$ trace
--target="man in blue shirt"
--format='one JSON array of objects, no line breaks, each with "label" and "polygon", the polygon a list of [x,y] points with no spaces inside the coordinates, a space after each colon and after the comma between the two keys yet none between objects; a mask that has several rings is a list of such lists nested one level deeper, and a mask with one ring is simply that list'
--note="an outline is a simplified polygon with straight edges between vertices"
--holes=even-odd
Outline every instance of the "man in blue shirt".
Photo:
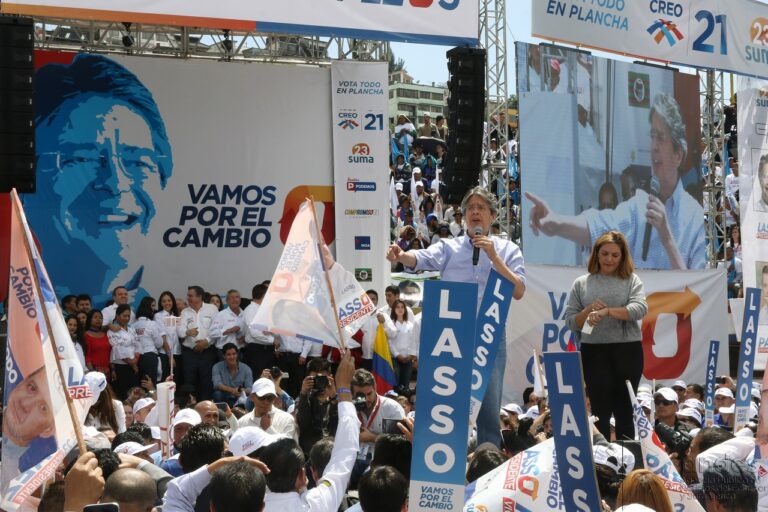
[{"label": "man in blue shirt", "polygon": [[[525,292],[525,271],[522,253],[516,244],[498,237],[489,237],[490,229],[497,215],[497,206],[494,196],[482,187],[475,187],[466,194],[461,204],[466,226],[465,235],[450,239],[446,239],[423,250],[403,251],[396,243],[390,246],[387,257],[391,261],[396,261],[416,270],[437,270],[441,272],[441,278],[447,281],[478,283],[478,303],[478,309],[492,267],[515,286],[513,297],[519,300]],[[506,343],[503,337],[489,383],[477,420],[478,443],[491,442],[498,447],[501,443],[498,415],[500,409],[503,378],[506,361]],[[473,251],[475,247],[481,249],[478,263],[473,265]]]},{"label": "man in blue shirt", "polygon": [[227,343],[221,348],[225,359],[215,364],[212,369],[213,393],[215,402],[226,402],[230,407],[234,406],[244,390],[246,397],[250,392],[250,387],[254,380],[251,369],[246,365],[240,363],[238,356],[238,350],[236,345],[232,343]]},{"label": "man in blue shirt", "polygon": [[[704,232],[704,212],[701,204],[686,191],[680,179],[687,152],[686,128],[678,104],[673,97],[660,92],[654,98],[649,116],[650,128],[650,164],[653,177],[658,184],[658,190],[655,195],[638,188],[634,195],[613,209],[589,209],[575,216],[554,213],[543,199],[529,192],[524,193],[532,205],[528,219],[534,235],[558,236],[573,241],[582,246],[589,247],[604,233],[613,230],[621,231],[627,239],[636,268],[671,269],[693,269],[704,268],[706,263],[706,244]],[[647,225],[652,227],[648,244],[644,243]],[[646,247],[647,257],[642,257]]]}]

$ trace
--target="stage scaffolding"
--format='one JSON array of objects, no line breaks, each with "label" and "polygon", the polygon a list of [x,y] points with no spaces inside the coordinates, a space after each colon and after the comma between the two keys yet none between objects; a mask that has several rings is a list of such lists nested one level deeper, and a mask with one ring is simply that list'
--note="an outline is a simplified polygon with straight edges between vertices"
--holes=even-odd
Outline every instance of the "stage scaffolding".
[{"label": "stage scaffolding", "polygon": [[[480,0],[479,35],[480,44],[487,51],[486,70],[486,127],[483,139],[483,160],[481,168],[481,180],[492,194],[497,194],[497,183],[502,183],[504,193],[500,195],[500,200],[504,200],[509,190],[509,177],[507,159],[493,160],[487,157],[491,154],[490,147],[491,134],[496,134],[499,149],[507,150],[508,132],[508,121],[507,51],[506,0]],[[514,239],[516,216],[512,207],[500,208],[498,220],[500,232],[508,234],[509,239]],[[505,202],[510,205],[511,200]]]},{"label": "stage scaffolding", "polygon": [[702,166],[706,165],[707,173],[704,184],[704,202],[703,207],[706,215],[705,232],[707,239],[708,260],[711,268],[717,267],[719,261],[725,261],[724,248],[727,238],[723,206],[725,201],[724,176],[718,180],[715,172],[717,155],[721,155],[721,164],[724,169],[727,156],[724,152],[724,109],[725,105],[724,82],[724,72],[715,70],[698,70],[701,101],[702,157]]},{"label": "stage scaffolding", "polygon": [[329,65],[332,60],[387,61],[390,51],[388,42],[333,37],[303,36],[184,27],[53,18],[35,18],[36,27],[35,40],[36,48],[42,49],[181,58],[185,59],[196,58],[230,61],[275,62],[293,64]]}]

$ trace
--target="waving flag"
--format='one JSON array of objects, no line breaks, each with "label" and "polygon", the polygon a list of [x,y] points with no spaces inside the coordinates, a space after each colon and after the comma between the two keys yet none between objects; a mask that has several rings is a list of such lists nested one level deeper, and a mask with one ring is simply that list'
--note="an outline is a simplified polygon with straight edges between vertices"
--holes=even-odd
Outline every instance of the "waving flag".
[{"label": "waving flag", "polygon": [[655,432],[651,423],[646,416],[638,403],[631,385],[627,380],[627,386],[632,404],[635,429],[640,441],[645,467],[661,478],[666,489],[674,510],[684,512],[705,512],[671,461],[662,444]]},{"label": "waving flag", "polygon": [[352,347],[360,346],[350,338],[363,324],[374,310],[375,306],[352,274],[335,262],[328,272],[333,288],[336,310],[332,307],[332,300],[325,278],[318,231],[310,203],[308,199],[302,203],[292,225],[282,254],[265,297],[251,324],[251,328],[292,336],[337,348],[339,344],[338,322],[344,332],[345,346]]},{"label": "waving flag", "polygon": [[[8,329],[4,399],[2,458],[0,491],[2,495],[1,509],[9,511],[17,510],[41,484],[54,474],[55,470],[66,454],[77,445],[80,425],[91,404],[92,394],[86,381],[48,276],[32,239],[18,195],[14,191],[12,195],[11,236],[8,309]],[[70,414],[62,382],[67,386],[69,395],[73,398],[74,411]],[[51,342],[51,334],[55,340],[56,352]]]},{"label": "waving flag", "polygon": [[373,347],[372,372],[376,381],[376,389],[379,394],[383,394],[392,389],[396,385],[396,380],[392,358],[383,325],[379,324],[377,329]]},{"label": "waving flag", "polygon": [[473,494],[465,496],[464,512],[541,512],[566,511],[557,471],[554,439],[549,439],[516,455],[500,466],[478,479],[474,484]]}]

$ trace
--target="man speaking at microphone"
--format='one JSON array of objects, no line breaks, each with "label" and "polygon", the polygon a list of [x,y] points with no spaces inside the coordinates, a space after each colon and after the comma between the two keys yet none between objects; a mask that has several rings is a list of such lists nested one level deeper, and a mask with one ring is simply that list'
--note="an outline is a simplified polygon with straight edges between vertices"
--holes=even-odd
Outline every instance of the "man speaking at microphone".
[{"label": "man speaking at microphone", "polygon": [[[428,249],[404,251],[395,243],[390,246],[387,255],[389,261],[402,263],[406,267],[418,270],[440,271],[442,280],[448,281],[478,283],[478,308],[492,267],[515,286],[513,297],[520,300],[525,292],[525,271],[522,253],[515,243],[496,237],[489,237],[490,228],[497,215],[496,201],[491,193],[480,187],[474,187],[464,197],[460,206],[466,225],[465,235],[430,245]],[[487,390],[477,419],[478,443],[491,442],[496,446],[500,445],[498,414],[500,407],[506,355],[505,337],[502,339]],[[471,353],[471,346],[467,352]]]},{"label": "man speaking at microphone", "polygon": [[678,104],[672,96],[661,92],[654,97],[649,116],[650,126],[650,159],[653,183],[651,193],[638,189],[634,196],[621,203],[614,209],[597,210],[589,209],[576,216],[563,215],[552,212],[545,201],[533,194],[526,192],[526,196],[532,203],[529,216],[529,223],[534,235],[559,236],[589,248],[604,233],[615,230],[623,233],[627,240],[636,268],[671,269],[699,269],[705,267],[706,257],[703,208],[684,188],[680,178],[681,168],[686,159],[687,148],[686,129]]}]

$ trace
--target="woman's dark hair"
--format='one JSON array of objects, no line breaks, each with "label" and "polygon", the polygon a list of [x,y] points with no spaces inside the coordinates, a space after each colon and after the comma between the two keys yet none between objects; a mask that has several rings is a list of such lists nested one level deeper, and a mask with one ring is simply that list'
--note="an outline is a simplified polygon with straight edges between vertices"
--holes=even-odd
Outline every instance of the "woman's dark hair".
[{"label": "woman's dark hair", "polygon": [[599,464],[595,464],[595,470],[597,478],[598,489],[602,500],[605,500],[612,510],[616,507],[616,501],[622,480],[620,476],[611,468],[607,466]]},{"label": "woman's dark hair", "polygon": [[100,310],[96,309],[93,309],[88,312],[86,320],[86,324],[85,329],[90,331],[92,322],[93,317],[97,314],[101,315],[103,320],[103,315]]},{"label": "woman's dark hair", "polygon": [[179,314],[176,303],[176,299],[173,293],[169,291],[163,291],[160,295],[157,301],[157,306],[159,311],[163,311],[162,306],[162,301],[165,296],[169,296],[171,300],[172,305],[171,312],[174,316],[179,316]]},{"label": "woman's dark hair", "polygon": [[146,296],[142,298],[136,312],[136,317],[139,318],[143,317],[147,318],[151,320],[153,317],[154,311],[151,304],[156,301],[150,296]]},{"label": "woman's dark hair", "polygon": [[507,460],[503,453],[495,449],[481,449],[475,453],[468,466],[466,474],[466,479],[467,483],[473,482],[502,464]]},{"label": "woman's dark hair", "polygon": [[113,402],[114,396],[111,387],[107,384],[106,388],[102,391],[94,405],[90,407],[89,414],[102,423],[107,423],[116,434],[119,431]]},{"label": "woman's dark hair", "polygon": [[129,311],[130,313],[131,309],[128,304],[121,304],[123,305],[118,305],[115,311],[115,320],[119,316],[123,314],[124,312]]},{"label": "woman's dark hair", "polygon": [[76,314],[66,316],[66,323],[68,324],[70,320],[74,320],[77,325],[77,329],[75,335],[74,342],[78,343],[81,347],[85,355],[87,348],[83,337],[84,333],[83,328],[80,324],[79,320],[77,318]]},{"label": "woman's dark hair", "polygon": [[398,320],[396,312],[396,308],[398,304],[402,304],[404,308],[404,315],[403,320],[406,321],[408,320],[408,310],[406,305],[404,301],[400,299],[396,299],[392,304],[390,316],[393,322]]}]

